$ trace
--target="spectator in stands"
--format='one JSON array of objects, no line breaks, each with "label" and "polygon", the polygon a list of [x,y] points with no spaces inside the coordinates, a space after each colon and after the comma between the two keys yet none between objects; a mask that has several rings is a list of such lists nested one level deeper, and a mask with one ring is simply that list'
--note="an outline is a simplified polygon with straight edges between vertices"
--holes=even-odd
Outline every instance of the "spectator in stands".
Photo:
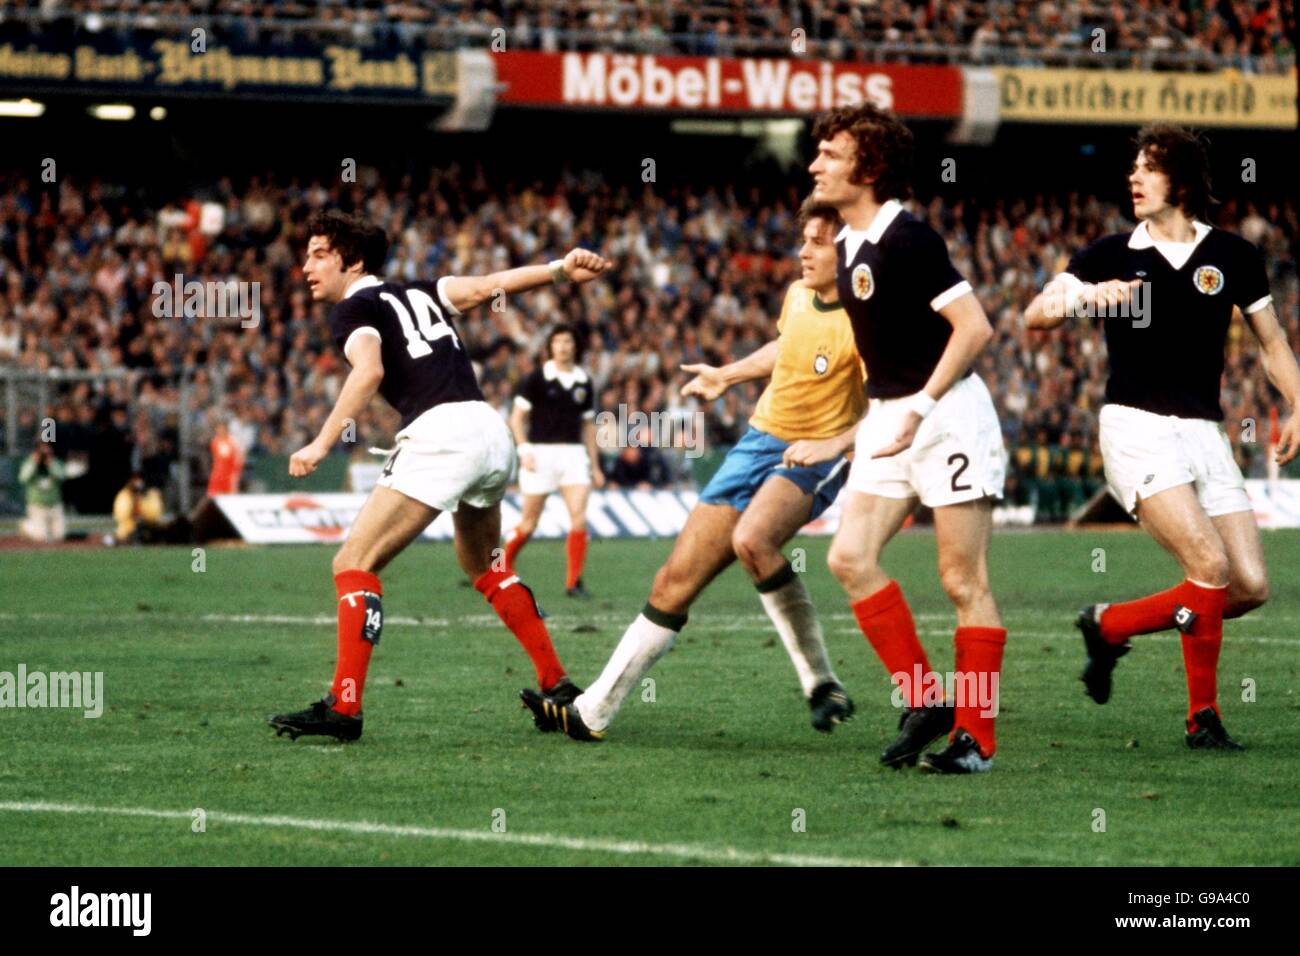
[{"label": "spectator in stands", "polygon": [[[16,361],[21,353],[22,340],[16,319],[11,318],[3,318],[0,322],[0,363],[8,363]],[[0,316],[4,315],[7,307],[5,302],[0,298]]]},{"label": "spectator in stands", "polygon": [[609,470],[607,480],[612,487],[623,489],[636,489],[645,490],[668,485],[671,477],[667,465],[658,449],[652,446],[649,430],[642,427],[630,437],[627,446],[621,449]]},{"label": "spectator in stands", "polygon": [[1085,475],[1087,464],[1087,451],[1083,444],[1081,436],[1076,433],[1067,431],[1063,437],[1058,463],[1057,493],[1061,506],[1061,517],[1067,518],[1086,501],[1086,490]]},{"label": "spectator in stands", "polygon": [[1052,442],[1047,428],[1039,427],[1033,447],[1033,476],[1036,493],[1036,505],[1039,516],[1049,521],[1059,521],[1062,516],[1062,507],[1058,477],[1061,473],[1061,447]]},{"label": "spectator in stands", "polygon": [[92,513],[106,513],[112,501],[112,488],[120,485],[130,476],[132,448],[128,433],[128,412],[123,405],[104,405],[97,414],[90,440],[86,488],[86,507]]},{"label": "spectator in stands", "polygon": [[[495,41],[495,29],[506,29],[510,50],[637,52],[662,55],[791,56],[793,29],[803,29],[807,41],[800,54],[815,58],[858,61],[1046,63],[1101,69],[1133,66],[1186,69],[1189,65],[1282,72],[1294,62],[1294,5],[1273,0],[1143,0],[1139,3],[991,2],[987,0],[842,0],[698,3],[693,0],[660,0],[653,4],[632,4],[624,0],[532,0],[528,2],[469,4],[459,0],[299,0],[292,4],[261,4],[254,20],[249,5],[238,0],[98,0],[75,4],[52,0],[7,0],[1,25],[21,40],[31,28],[19,16],[35,18],[41,30],[74,29],[60,17],[118,17],[123,29],[146,15],[163,30],[202,25],[212,34],[208,43],[246,44],[264,40],[290,53],[294,42],[345,43],[374,52],[392,52],[400,44],[420,43],[434,48],[483,47]],[[1128,56],[1090,56],[1092,30],[1105,30],[1108,50]],[[181,197],[160,227],[170,229],[185,225],[188,206]]]},{"label": "spectator in stands", "polygon": [[23,536],[35,541],[50,543],[64,540],[66,532],[65,519],[61,488],[65,473],[63,464],[54,454],[51,444],[40,442],[20,467],[18,478],[25,490],[26,516],[19,529]]}]

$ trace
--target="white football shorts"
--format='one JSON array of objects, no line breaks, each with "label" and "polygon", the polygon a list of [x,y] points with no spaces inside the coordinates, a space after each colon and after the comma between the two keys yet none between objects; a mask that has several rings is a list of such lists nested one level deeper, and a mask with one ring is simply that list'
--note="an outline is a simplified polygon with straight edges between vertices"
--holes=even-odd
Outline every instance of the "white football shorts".
[{"label": "white football shorts", "polygon": [[585,445],[565,443],[536,443],[530,445],[536,470],[529,470],[520,465],[519,480],[520,491],[527,495],[549,494],[562,487],[591,484],[591,462]]},{"label": "white football shorts", "polygon": [[397,446],[386,462],[377,484],[397,491],[440,511],[455,512],[460,501],[477,508],[491,507],[502,500],[515,466],[515,448],[512,435],[500,415],[486,402],[471,401],[440,404],[423,413],[397,435]]},{"label": "white football shorts", "polygon": [[893,498],[919,497],[924,505],[934,508],[990,497],[1002,498],[1008,459],[997,415],[988,389],[978,375],[969,375],[958,381],[942,397],[922,423],[911,446],[895,456],[873,459],[870,455],[894,441],[912,397],[870,400],[867,415],[856,435],[855,453],[847,484],[849,490]]},{"label": "white football shorts", "polygon": [[1099,414],[1100,444],[1108,487],[1130,515],[1135,513],[1140,498],[1150,497],[1169,488],[1191,483],[1206,514],[1212,517],[1252,509],[1241,472],[1233,456],[1231,444],[1220,423],[1209,420],[1162,415],[1125,405],[1105,404]]}]

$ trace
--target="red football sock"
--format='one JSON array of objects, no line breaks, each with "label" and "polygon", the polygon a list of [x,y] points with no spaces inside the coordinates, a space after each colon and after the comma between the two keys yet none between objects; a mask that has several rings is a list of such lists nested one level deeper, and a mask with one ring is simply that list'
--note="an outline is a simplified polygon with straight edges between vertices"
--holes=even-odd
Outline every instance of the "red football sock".
[{"label": "red football sock", "polygon": [[337,654],[336,670],[331,688],[334,710],[348,716],[355,716],[361,712],[363,690],[371,654],[378,642],[382,624],[382,586],[379,578],[368,572],[354,569],[340,572],[334,577],[338,597]]},{"label": "red football sock", "polygon": [[1007,631],[1003,628],[960,626],[956,630],[954,640],[955,647],[956,697],[954,719],[954,736],[957,729],[964,729],[974,738],[984,756],[991,757],[996,749],[995,721],[999,706],[1000,672]]},{"label": "red football sock", "polygon": [[588,541],[588,532],[584,529],[570,531],[566,540],[567,570],[566,588],[573,588],[581,576],[584,564]]},{"label": "red football sock", "polygon": [[1100,624],[1102,638],[1109,643],[1120,644],[1132,636],[1166,630],[1174,627],[1173,615],[1176,605],[1187,605],[1187,587],[1191,582],[1185,580],[1182,584],[1164,591],[1131,601],[1110,605],[1103,613]]},{"label": "red football sock", "polygon": [[1222,627],[1227,588],[1209,588],[1187,580],[1183,585],[1184,599],[1180,602],[1197,616],[1190,633],[1181,635],[1181,639],[1188,691],[1188,730],[1194,730],[1191,717],[1208,706],[1218,712],[1216,676],[1222,641]]},{"label": "red football sock", "polygon": [[505,559],[505,565],[507,569],[513,569],[517,555],[528,541],[531,535],[520,533],[517,529],[511,533],[506,543],[504,555]]},{"label": "red football sock", "polygon": [[876,592],[850,605],[862,631],[896,684],[907,694],[909,707],[922,707],[924,678],[930,671],[928,660],[917,636],[914,620],[901,589],[896,581],[892,581]]},{"label": "red football sock", "polygon": [[551,689],[566,673],[559,660],[546,627],[540,617],[531,592],[512,571],[488,570],[473,583],[475,587],[491,605],[503,622],[511,631],[528,654],[535,668],[539,686],[544,691]]}]

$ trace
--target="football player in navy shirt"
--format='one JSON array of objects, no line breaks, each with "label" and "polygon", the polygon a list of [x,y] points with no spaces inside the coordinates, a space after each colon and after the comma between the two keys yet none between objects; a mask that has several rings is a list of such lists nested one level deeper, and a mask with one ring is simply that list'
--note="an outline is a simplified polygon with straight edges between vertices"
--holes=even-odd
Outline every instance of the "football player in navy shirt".
[{"label": "football player in navy shirt", "polygon": [[530,655],[542,690],[571,698],[581,692],[568,681],[529,590],[505,566],[494,566],[493,555],[500,538],[500,502],[515,466],[515,446],[503,419],[484,399],[452,318],[500,293],[518,293],[554,282],[586,282],[610,265],[598,255],[578,248],[548,265],[525,266],[480,277],[446,276],[434,282],[397,283],[378,278],[388,254],[384,231],[356,217],[333,211],[316,215],[308,225],[309,241],[303,271],[314,301],[330,303],[330,332],[351,368],[318,438],[291,456],[288,470],[294,478],[311,474],[378,392],[401,413],[401,431],[381,476],[350,529],[332,564],[338,600],[338,659],[330,695],[303,711],[270,718],[278,733],[321,735],[355,741],[362,733],[362,693],[371,652],[380,640],[383,618],[379,572],[443,512],[452,512],[460,566]]},{"label": "football player in navy shirt", "polygon": [[[805,465],[855,448],[841,518],[828,557],[829,566],[847,593],[859,626],[892,677],[903,709],[899,734],[879,758],[887,766],[915,765],[939,774],[989,771],[995,748],[995,723],[1005,632],[988,580],[987,555],[992,529],[992,500],[1002,496],[1007,457],[991,395],[971,366],[994,333],[969,283],[952,267],[943,238],[901,206],[910,196],[913,135],[894,115],[867,104],[829,110],[815,123],[814,198],[837,208],[846,225],[837,238],[839,298],[848,314],[867,373],[868,410],[860,424],[833,439],[797,442],[786,451],[787,464]],[[957,612],[954,700],[944,699],[944,680],[932,672],[903,592],[880,566],[881,553],[919,502],[933,509],[940,578]],[[927,744],[946,733],[948,747],[920,756]]]},{"label": "football player in navy shirt", "polygon": [[515,396],[509,423],[518,447],[520,467],[519,482],[522,495],[521,519],[505,543],[506,564],[513,569],[517,555],[535,531],[547,497],[558,489],[570,514],[570,528],[566,542],[567,573],[565,590],[569,597],[589,598],[581,578],[588,542],[586,511],[592,484],[599,488],[605,484],[596,444],[594,384],[589,374],[577,364],[577,333],[572,326],[561,324],[552,329],[546,340],[547,360],[523,380]]},{"label": "football player in navy shirt", "polygon": [[[1209,166],[1203,142],[1188,130],[1164,125],[1142,129],[1128,182],[1138,225],[1133,231],[1104,237],[1076,254],[1026,311],[1026,325],[1047,330],[1076,315],[1102,320],[1110,365],[1105,402],[1099,415],[1100,443],[1110,492],[1180,564],[1185,580],[1171,589],[1125,603],[1089,605],[1076,618],[1085,642],[1086,664],[1082,677],[1088,694],[1099,704],[1109,699],[1115,662],[1130,650],[1130,637],[1175,628],[1180,632],[1189,699],[1185,740],[1192,748],[1242,749],[1224,730],[1217,701],[1216,676],[1224,618],[1238,617],[1267,600],[1268,582],[1258,528],[1244,482],[1221,424],[1220,390],[1226,338],[1233,315],[1241,313],[1259,341],[1264,371],[1293,410],[1300,399],[1300,369],[1275,315],[1262,255],[1248,240],[1205,223],[1210,196]],[[1283,428],[1276,458],[1284,464],[1300,450],[1300,420],[1293,415]]]}]

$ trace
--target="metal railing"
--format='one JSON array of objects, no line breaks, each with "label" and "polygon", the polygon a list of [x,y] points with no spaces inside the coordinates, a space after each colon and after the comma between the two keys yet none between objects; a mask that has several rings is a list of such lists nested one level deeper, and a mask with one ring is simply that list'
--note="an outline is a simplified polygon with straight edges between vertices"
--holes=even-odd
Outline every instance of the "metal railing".
[{"label": "metal railing", "polygon": [[[99,371],[52,369],[44,371],[11,367],[0,367],[0,391],[3,395],[4,449],[9,457],[24,454],[42,437],[43,423],[51,417],[52,397],[60,389],[82,383],[101,384],[114,381],[127,381],[130,398],[127,405],[128,415],[133,419],[139,408],[134,385],[141,377],[156,377],[156,370],[149,368],[116,368]],[[173,409],[177,418],[177,480],[176,496],[180,511],[188,514],[193,502],[192,462],[197,452],[192,417],[192,385],[195,369],[189,368],[173,375],[178,397]],[[35,423],[27,435],[21,423],[23,408],[35,410]],[[60,422],[54,420],[56,441]]]}]

